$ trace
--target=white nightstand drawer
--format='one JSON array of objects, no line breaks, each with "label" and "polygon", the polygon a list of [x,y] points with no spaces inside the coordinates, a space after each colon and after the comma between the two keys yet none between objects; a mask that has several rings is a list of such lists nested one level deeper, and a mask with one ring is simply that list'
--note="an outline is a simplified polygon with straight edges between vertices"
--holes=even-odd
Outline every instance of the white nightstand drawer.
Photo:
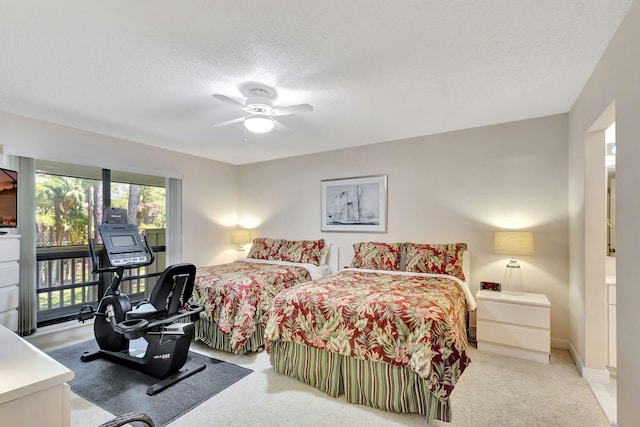
[{"label": "white nightstand drawer", "polygon": [[507,346],[530,350],[538,351],[546,353],[550,353],[550,335],[548,329],[538,329],[503,323],[496,323],[489,321],[477,320],[477,341],[484,341]]},{"label": "white nightstand drawer", "polygon": [[546,295],[530,293],[518,294],[480,290],[477,294],[476,331],[477,336],[478,350],[491,352],[545,363],[549,363],[550,347],[550,313],[551,305]]},{"label": "white nightstand drawer", "polygon": [[506,304],[498,301],[480,300],[477,301],[478,306],[477,315],[479,319],[497,322],[503,322],[511,324],[527,326],[548,329],[550,328],[550,317],[549,308],[540,306],[519,304]]}]

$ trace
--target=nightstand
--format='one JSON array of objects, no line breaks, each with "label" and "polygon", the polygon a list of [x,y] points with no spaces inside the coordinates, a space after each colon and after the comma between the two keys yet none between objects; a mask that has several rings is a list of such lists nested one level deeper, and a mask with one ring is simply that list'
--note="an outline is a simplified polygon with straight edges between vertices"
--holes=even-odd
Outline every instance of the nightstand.
[{"label": "nightstand", "polygon": [[481,290],[476,295],[477,303],[476,320],[477,350],[496,353],[549,364],[550,350],[550,303],[546,295],[529,293],[518,294]]}]

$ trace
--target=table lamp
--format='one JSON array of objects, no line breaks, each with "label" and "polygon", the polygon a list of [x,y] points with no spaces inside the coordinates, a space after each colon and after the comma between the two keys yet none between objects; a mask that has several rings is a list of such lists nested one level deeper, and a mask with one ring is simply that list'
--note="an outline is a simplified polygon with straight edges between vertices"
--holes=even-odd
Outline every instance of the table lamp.
[{"label": "table lamp", "polygon": [[[521,266],[517,262],[516,256],[525,255],[534,255],[534,244],[533,233],[529,231],[496,231],[494,239],[494,252],[497,254],[510,255],[511,258],[505,269],[504,284],[505,292],[513,294],[524,293],[518,288],[523,285],[522,280]],[[517,280],[521,283],[516,283]]]},{"label": "table lamp", "polygon": [[247,229],[235,229],[231,231],[231,242],[239,245],[238,251],[244,251],[245,249],[244,245],[252,242],[251,235],[251,230]]}]

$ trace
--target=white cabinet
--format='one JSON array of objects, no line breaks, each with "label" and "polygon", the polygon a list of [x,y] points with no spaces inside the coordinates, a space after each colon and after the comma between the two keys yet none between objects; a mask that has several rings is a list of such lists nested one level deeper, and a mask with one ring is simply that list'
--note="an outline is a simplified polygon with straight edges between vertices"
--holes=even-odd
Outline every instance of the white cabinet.
[{"label": "white cabinet", "polygon": [[617,343],[616,336],[617,331],[616,324],[616,257],[607,256],[605,259],[605,281],[607,288],[607,313],[608,355],[608,367],[612,368],[616,368],[617,364],[617,358],[616,347]]},{"label": "white cabinet", "polygon": [[4,235],[0,237],[0,324],[15,332],[18,328],[18,296],[20,243],[20,235]]},{"label": "white cabinet", "polygon": [[617,335],[616,326],[616,286],[615,279],[613,283],[607,283],[608,297],[608,367],[617,368],[617,354],[616,350],[617,346],[616,333]]},{"label": "white cabinet", "polygon": [[477,296],[476,329],[478,350],[492,352],[544,363],[549,363],[550,351],[550,303],[546,295],[529,293],[519,294],[511,294],[491,291],[479,290]]},{"label": "white cabinet", "polygon": [[36,427],[68,427],[70,423],[70,388],[67,382],[74,378],[74,373],[70,370],[4,327],[0,325],[0,369],[2,373],[0,383],[0,425],[5,426]]}]

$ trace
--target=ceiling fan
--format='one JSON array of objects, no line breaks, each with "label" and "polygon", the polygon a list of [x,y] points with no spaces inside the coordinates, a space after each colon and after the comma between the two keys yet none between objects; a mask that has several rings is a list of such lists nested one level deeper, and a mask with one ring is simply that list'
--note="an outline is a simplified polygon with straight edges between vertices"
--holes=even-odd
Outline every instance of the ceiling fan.
[{"label": "ceiling fan", "polygon": [[216,124],[213,126],[218,127],[230,125],[235,123],[244,122],[244,125],[247,130],[254,133],[263,133],[271,131],[275,126],[283,130],[290,130],[285,126],[273,117],[313,111],[313,107],[308,104],[300,104],[274,108],[271,100],[274,96],[274,91],[264,88],[254,88],[247,91],[248,96],[244,104],[240,102],[221,94],[217,94],[211,95],[215,98],[239,108],[248,113],[241,117]]}]

